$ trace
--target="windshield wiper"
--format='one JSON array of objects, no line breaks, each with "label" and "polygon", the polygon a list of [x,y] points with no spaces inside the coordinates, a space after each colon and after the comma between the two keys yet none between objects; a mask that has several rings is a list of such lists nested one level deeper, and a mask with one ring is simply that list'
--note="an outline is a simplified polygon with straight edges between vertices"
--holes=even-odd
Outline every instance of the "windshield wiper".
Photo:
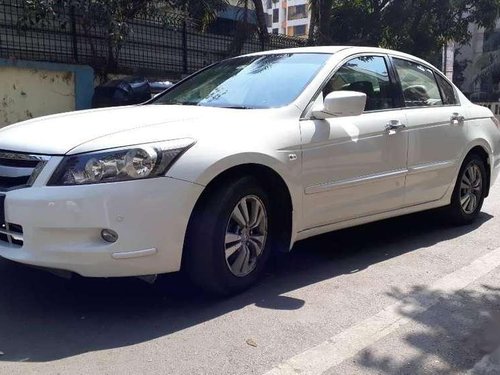
[{"label": "windshield wiper", "polygon": [[241,106],[236,105],[232,106],[222,106],[222,108],[237,109],[253,109],[255,108],[245,106]]},{"label": "windshield wiper", "polygon": [[199,102],[191,101],[192,102],[188,101],[184,101],[186,102],[181,102],[175,103],[173,104],[180,105],[196,106],[200,106]]},{"label": "windshield wiper", "polygon": [[218,108],[236,109],[255,109],[255,107],[251,107],[242,105],[205,105],[203,106]]},{"label": "windshield wiper", "polygon": [[218,108],[239,109],[255,109],[254,107],[250,107],[241,105],[212,105],[205,103],[198,102],[192,101],[193,102],[187,101],[183,102],[167,103],[163,103],[160,101],[154,104],[158,104],[179,105],[193,106],[197,106],[210,107]]}]

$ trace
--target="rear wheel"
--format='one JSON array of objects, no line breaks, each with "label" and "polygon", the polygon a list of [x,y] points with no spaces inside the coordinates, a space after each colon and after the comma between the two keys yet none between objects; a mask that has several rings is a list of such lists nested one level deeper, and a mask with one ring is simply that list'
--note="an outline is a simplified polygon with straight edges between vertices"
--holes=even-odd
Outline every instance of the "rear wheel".
[{"label": "rear wheel", "polygon": [[195,211],[189,225],[185,249],[186,258],[185,265],[187,272],[194,283],[209,292],[221,295],[229,295],[242,291],[255,283],[262,274],[268,262],[274,237],[275,229],[274,215],[270,202],[268,193],[263,189],[253,177],[242,177],[228,182],[212,193]]},{"label": "rear wheel", "polygon": [[476,154],[471,154],[465,160],[460,170],[454,190],[451,203],[448,209],[448,215],[453,223],[459,225],[468,224],[474,221],[480,213],[484,199],[488,181],[487,179],[486,166],[482,158]]}]

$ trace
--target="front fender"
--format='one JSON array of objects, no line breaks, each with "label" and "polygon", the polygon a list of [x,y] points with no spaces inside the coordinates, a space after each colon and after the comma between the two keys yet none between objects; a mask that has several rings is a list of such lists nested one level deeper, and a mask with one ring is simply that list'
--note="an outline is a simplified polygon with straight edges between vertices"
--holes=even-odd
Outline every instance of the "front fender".
[{"label": "front fender", "polygon": [[263,166],[272,170],[281,177],[289,191],[292,202],[293,211],[292,214],[292,233],[291,244],[293,244],[301,222],[303,207],[303,189],[300,178],[301,168],[301,162],[298,151],[296,160],[290,160],[289,156],[291,151],[277,151],[273,156],[262,153],[252,152],[238,153],[224,156],[214,160],[209,163],[206,157],[202,160],[192,155],[185,158],[181,158],[168,173],[167,176],[195,183],[205,187],[212,181],[227,170],[237,167],[251,164]]}]

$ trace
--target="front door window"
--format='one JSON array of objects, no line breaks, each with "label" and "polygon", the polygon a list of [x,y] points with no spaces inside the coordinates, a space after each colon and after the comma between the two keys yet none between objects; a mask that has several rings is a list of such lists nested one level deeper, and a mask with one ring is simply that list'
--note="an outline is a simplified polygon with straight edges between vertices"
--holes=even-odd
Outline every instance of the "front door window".
[{"label": "front door window", "polygon": [[323,92],[324,97],[331,92],[336,91],[344,90],[361,92],[367,94],[367,101],[365,111],[382,110],[396,107],[391,83],[385,58],[380,56],[364,56],[350,60],[341,67],[324,87]]}]

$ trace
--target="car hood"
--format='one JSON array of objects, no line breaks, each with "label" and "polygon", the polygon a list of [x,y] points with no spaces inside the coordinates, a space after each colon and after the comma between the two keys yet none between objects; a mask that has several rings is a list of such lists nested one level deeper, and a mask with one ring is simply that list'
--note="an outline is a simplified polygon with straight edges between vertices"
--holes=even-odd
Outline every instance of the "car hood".
[{"label": "car hood", "polygon": [[[95,142],[101,145],[108,145],[114,148],[113,142],[107,143],[106,140],[120,139],[124,146],[149,141],[156,141],[165,140],[169,137],[178,138],[189,135],[194,132],[192,128],[213,118],[230,117],[240,110],[195,106],[140,105],[134,106],[109,108],[72,112],[38,118],[26,121],[9,126],[0,130],[0,150],[4,150],[51,155],[63,155],[69,153],[73,150],[89,148],[80,146]],[[164,139],[159,139],[157,134],[148,134],[151,132],[140,132],[141,128],[148,127],[155,125],[162,128],[161,137],[168,137]],[[146,133],[147,137],[137,137],[137,133]]]}]

